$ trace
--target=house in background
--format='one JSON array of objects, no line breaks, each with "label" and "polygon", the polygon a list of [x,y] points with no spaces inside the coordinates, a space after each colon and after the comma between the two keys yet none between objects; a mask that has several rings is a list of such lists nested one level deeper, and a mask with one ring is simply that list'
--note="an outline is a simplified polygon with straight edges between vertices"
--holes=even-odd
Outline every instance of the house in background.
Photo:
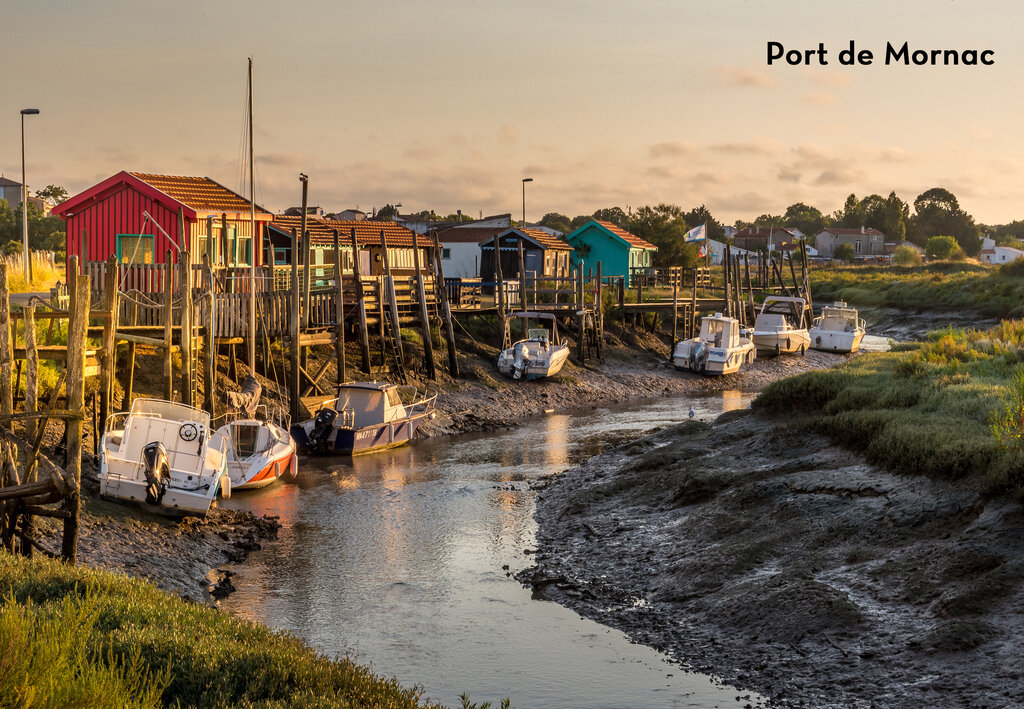
[{"label": "house in background", "polygon": [[885,234],[878,229],[862,227],[858,228],[847,228],[829,227],[815,236],[815,245],[821,258],[834,258],[835,248],[841,244],[848,244],[852,247],[855,258],[863,258],[881,256],[886,255],[885,244]]},{"label": "house in background", "polygon": [[997,246],[993,239],[987,237],[983,239],[982,247],[979,256],[980,262],[996,265],[1006,263],[1010,263],[1024,258],[1024,251],[1015,248],[1003,246]]},{"label": "house in background", "polygon": [[733,242],[736,247],[748,251],[759,251],[782,250],[798,242],[799,238],[791,229],[779,227],[750,227],[736,232],[733,236]]},{"label": "house in background", "polygon": [[508,226],[458,226],[444,229],[436,233],[441,250],[445,278],[474,278],[479,276],[482,256],[481,244],[492,239],[498,234],[507,230]]},{"label": "house in background", "polygon": [[367,218],[367,214],[357,209],[346,209],[333,214],[327,215],[330,218],[343,221],[355,221],[364,220]]},{"label": "house in background", "polygon": [[528,275],[542,277],[567,277],[570,271],[570,257],[574,248],[563,239],[554,237],[543,231],[529,228],[507,228],[480,244],[481,257],[480,264],[480,278],[486,282],[494,282],[496,278],[494,252],[496,242],[499,246],[501,269],[503,278],[509,279],[518,275],[520,269],[518,263],[519,243],[522,242],[524,255],[524,268]]},{"label": "house in background", "polygon": [[[77,255],[84,261],[104,260],[115,254],[120,263],[128,265],[164,263],[169,252],[171,262],[179,262],[181,252],[187,252],[192,264],[202,263],[202,254],[210,254],[212,266],[238,267],[261,264],[264,245],[264,227],[272,218],[270,212],[255,206],[256,235],[251,232],[250,201],[207,177],[166,176],[144,173],[120,172],[58,205],[53,211],[65,221],[67,256]],[[178,227],[183,221],[184,233]]]},{"label": "house in background", "polygon": [[[16,211],[20,208],[22,183],[0,176],[0,200],[5,200],[12,211]],[[51,205],[43,199],[32,196],[30,191],[28,199],[30,205],[34,206],[38,210],[45,216],[50,215],[53,209]]]},{"label": "house in background", "polygon": [[[389,267],[394,275],[414,275],[415,269],[414,238],[419,254],[421,273],[433,273],[434,248],[436,243],[432,235],[417,235],[396,222],[364,220],[337,220],[326,218],[307,217],[306,227],[311,247],[310,263],[314,266],[334,266],[334,236],[337,232],[343,271],[351,272],[353,262],[351,236],[354,229],[359,252],[361,276],[383,275],[385,271],[380,236],[383,230],[387,249]],[[274,249],[275,265],[279,266],[291,264],[293,233],[298,234],[301,227],[301,216],[276,215],[268,226],[269,237]],[[303,264],[304,250],[299,248],[298,263]]]},{"label": "house in background", "polygon": [[574,261],[586,271],[593,269],[596,273],[597,262],[601,262],[602,276],[624,277],[628,286],[632,268],[651,267],[657,247],[643,239],[610,222],[592,219],[566,236],[566,242],[575,250]]},{"label": "house in background", "polygon": [[[307,216],[324,217],[325,215],[324,210],[318,206],[308,206],[307,204],[306,211]],[[285,215],[290,216],[302,216],[302,206],[288,207],[284,212]]]}]

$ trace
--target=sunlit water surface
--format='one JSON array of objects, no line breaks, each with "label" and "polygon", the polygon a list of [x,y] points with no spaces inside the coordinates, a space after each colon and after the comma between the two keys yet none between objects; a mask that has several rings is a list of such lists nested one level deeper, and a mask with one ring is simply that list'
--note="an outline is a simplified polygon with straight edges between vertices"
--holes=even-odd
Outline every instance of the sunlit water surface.
[{"label": "sunlit water surface", "polygon": [[555,603],[535,600],[511,575],[532,564],[524,550],[535,548],[535,496],[526,482],[559,473],[614,444],[686,419],[692,403],[697,417],[709,420],[726,410],[747,407],[754,394],[732,391],[700,399],[675,398],[584,413],[559,413],[529,420],[508,431],[425,440],[397,450],[351,459],[302,459],[297,479],[229,499],[225,506],[281,516],[281,535],[234,569],[237,591],[222,603],[229,612],[293,632],[332,656],[349,655],[406,684],[420,684],[428,697],[457,707],[463,691],[476,700],[510,698],[517,708],[735,707],[737,694],[753,696],[718,684],[706,676],[685,671],[654,650],[630,643],[624,634],[588,620]]}]

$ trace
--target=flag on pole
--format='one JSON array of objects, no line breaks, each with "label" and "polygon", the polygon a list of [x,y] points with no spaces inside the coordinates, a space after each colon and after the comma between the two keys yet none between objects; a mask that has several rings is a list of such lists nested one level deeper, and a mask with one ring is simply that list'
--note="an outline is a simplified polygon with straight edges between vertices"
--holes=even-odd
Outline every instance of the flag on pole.
[{"label": "flag on pole", "polygon": [[703,258],[707,255],[706,246],[705,244],[701,244],[698,251],[698,256],[699,258]]},{"label": "flag on pole", "polygon": [[683,242],[686,243],[697,241],[703,241],[707,239],[706,228],[706,223],[705,223],[686,232],[683,237]]}]

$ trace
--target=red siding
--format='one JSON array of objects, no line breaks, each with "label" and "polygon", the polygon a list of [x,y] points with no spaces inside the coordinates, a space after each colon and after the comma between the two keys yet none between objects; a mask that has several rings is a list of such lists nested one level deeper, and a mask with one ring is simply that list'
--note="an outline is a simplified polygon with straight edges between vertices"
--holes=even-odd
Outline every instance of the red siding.
[{"label": "red siding", "polygon": [[[82,258],[81,249],[83,229],[86,235],[86,249],[85,260],[104,260],[117,253],[116,234],[134,234],[145,233],[154,235],[156,263],[165,263],[167,250],[172,251],[171,261],[178,262],[177,251],[151,223],[147,222],[143,230],[144,210],[152,217],[180,247],[182,243],[178,231],[178,213],[128,185],[122,185],[120,189],[102,196],[95,201],[78,207],[66,221],[67,247],[67,256],[77,255]],[[185,215],[185,230],[188,234],[192,220]]]}]

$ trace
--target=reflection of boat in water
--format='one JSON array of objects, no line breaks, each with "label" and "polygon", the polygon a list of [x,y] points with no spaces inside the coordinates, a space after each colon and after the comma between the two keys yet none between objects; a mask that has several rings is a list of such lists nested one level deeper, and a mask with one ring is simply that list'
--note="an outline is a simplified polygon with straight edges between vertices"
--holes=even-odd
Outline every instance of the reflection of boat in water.
[{"label": "reflection of boat in water", "polygon": [[742,365],[752,363],[756,355],[754,347],[750,341],[740,335],[738,320],[716,312],[715,316],[706,316],[701,319],[701,330],[697,337],[679,341],[675,346],[672,359],[674,365],[677,369],[712,375],[730,374],[739,370]]},{"label": "reflection of boat in water", "polygon": [[765,300],[750,333],[750,338],[759,353],[772,354],[799,353],[803,354],[810,345],[810,339],[807,328],[807,307],[805,298],[784,296],[769,296]]},{"label": "reflection of boat in water", "polygon": [[546,321],[550,323],[550,335],[546,327],[528,329],[527,337],[503,349],[498,358],[497,367],[499,371],[515,380],[528,380],[557,375],[569,354],[568,344],[559,342],[557,327],[554,315],[550,313],[528,312],[518,312],[510,315],[506,321],[504,337],[506,345],[510,339],[509,326],[513,318],[521,318],[525,324],[531,318],[542,322]]},{"label": "reflection of boat in water", "polygon": [[823,306],[822,314],[815,319],[809,331],[812,347],[819,350],[844,353],[856,352],[860,347],[866,331],[864,321],[859,318],[858,310],[847,306],[846,302],[836,302],[833,306]]},{"label": "reflection of boat in water", "polygon": [[[419,424],[426,418],[433,418],[436,396],[420,397],[413,386],[400,387],[386,382],[355,382],[340,385],[338,397],[321,403],[310,420],[292,425],[291,433],[297,444],[312,453],[359,455],[402,445],[411,441]],[[403,393],[408,401],[402,402]]]},{"label": "reflection of boat in water", "polygon": [[102,439],[100,469],[100,494],[107,497],[144,503],[159,509],[176,513],[205,515],[219,494],[230,496],[231,483],[226,473],[226,456],[222,446],[224,440],[211,435],[209,415],[204,411],[187,405],[156,399],[137,398],[132,404],[130,412],[115,414],[108,419],[107,432]]}]

